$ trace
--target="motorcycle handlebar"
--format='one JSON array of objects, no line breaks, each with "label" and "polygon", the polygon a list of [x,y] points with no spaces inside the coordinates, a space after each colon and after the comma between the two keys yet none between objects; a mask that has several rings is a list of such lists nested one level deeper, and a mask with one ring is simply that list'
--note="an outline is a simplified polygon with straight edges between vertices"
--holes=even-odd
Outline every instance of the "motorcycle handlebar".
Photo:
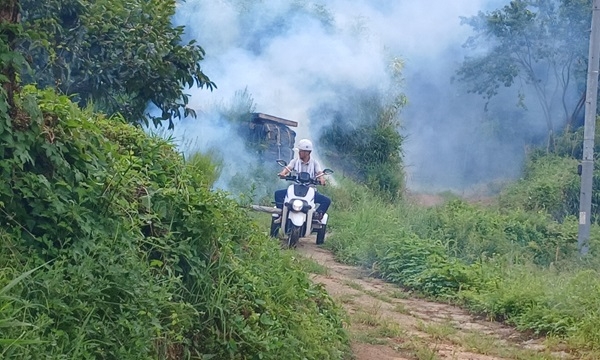
[{"label": "motorcycle handlebar", "polygon": [[[297,176],[289,175],[284,177],[279,177],[281,178],[288,181],[293,181],[297,182],[298,180]],[[316,179],[312,179],[306,184],[317,185],[325,185],[323,184],[322,184],[318,181]]]}]

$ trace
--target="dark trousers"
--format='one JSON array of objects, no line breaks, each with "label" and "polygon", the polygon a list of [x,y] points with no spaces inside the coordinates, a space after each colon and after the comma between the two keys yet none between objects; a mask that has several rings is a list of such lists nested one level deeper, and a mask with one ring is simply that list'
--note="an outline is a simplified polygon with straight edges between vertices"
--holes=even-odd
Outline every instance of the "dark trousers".
[{"label": "dark trousers", "polygon": [[[326,213],[332,201],[326,196],[318,192],[315,192],[315,203],[319,205],[316,211],[323,214]],[[280,190],[276,190],[274,194],[274,198],[277,208],[283,208],[283,203],[288,189],[282,189]]]}]

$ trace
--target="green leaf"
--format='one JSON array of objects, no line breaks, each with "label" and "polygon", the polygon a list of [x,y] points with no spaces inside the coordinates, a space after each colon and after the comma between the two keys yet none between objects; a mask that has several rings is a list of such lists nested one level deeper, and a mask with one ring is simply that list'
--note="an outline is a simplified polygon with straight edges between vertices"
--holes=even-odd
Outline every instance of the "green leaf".
[{"label": "green leaf", "polygon": [[8,283],[8,284],[1,289],[0,290],[0,296],[2,296],[24,279],[39,269],[47,265],[50,262],[48,262],[28,271],[22,274]]}]

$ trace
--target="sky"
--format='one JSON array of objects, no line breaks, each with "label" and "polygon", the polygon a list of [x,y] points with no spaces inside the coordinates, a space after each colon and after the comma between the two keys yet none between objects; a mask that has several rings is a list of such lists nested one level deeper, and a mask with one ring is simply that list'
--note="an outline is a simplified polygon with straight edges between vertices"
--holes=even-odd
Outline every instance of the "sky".
[{"label": "sky", "polygon": [[[518,177],[524,154],[524,143],[536,137],[543,127],[530,126],[526,130],[520,129],[511,136],[491,141],[489,134],[497,130],[497,125],[484,121],[483,100],[462,90],[450,81],[465,54],[462,45],[471,33],[471,28],[460,23],[460,16],[474,16],[480,11],[491,11],[504,5],[509,1],[493,0],[427,1],[405,0],[331,0],[322,3],[304,0],[187,0],[178,3],[174,23],[186,26],[186,40],[194,39],[207,52],[201,68],[218,87],[213,91],[193,88],[185,91],[191,95],[190,104],[198,113],[198,119],[186,119],[176,126],[174,136],[200,150],[221,148],[227,165],[223,176],[230,176],[253,160],[244,150],[241,142],[215,109],[231,103],[235,93],[246,89],[254,101],[256,111],[293,120],[299,123],[297,139],[304,137],[315,139],[324,119],[314,117],[314,112],[328,104],[346,105],[340,101],[350,92],[373,90],[384,93],[390,85],[389,66],[391,58],[401,58],[404,64],[402,88],[409,102],[400,115],[402,133],[406,138],[403,146],[408,188],[420,191],[465,190],[486,183]],[[318,142],[314,153],[318,158]],[[323,164],[334,169],[333,164]]]}]

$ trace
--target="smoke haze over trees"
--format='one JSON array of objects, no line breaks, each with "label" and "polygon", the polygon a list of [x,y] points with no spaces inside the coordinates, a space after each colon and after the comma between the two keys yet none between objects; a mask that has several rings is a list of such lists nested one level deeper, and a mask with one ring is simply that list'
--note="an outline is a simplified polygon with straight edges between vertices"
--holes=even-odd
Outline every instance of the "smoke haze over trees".
[{"label": "smoke haze over trees", "polygon": [[229,138],[228,152],[243,154],[243,148],[232,152],[232,135],[219,136],[226,126],[215,109],[231,106],[236,93],[245,90],[251,95],[256,111],[299,121],[298,136],[317,139],[328,119],[317,115],[320,109],[338,109],[341,114],[352,105],[342,101],[361,93],[384,94],[393,84],[388,68],[396,58],[404,62],[402,87],[409,102],[400,115],[401,131],[406,138],[403,144],[408,187],[423,190],[461,189],[492,180],[505,180],[518,176],[528,147],[532,144],[545,144],[547,125],[542,109],[531,102],[524,109],[522,99],[533,99],[528,89],[500,88],[492,101],[468,92],[468,82],[452,81],[466,56],[484,55],[492,48],[492,43],[477,48],[475,52],[463,47],[468,38],[477,34],[470,26],[461,24],[461,18],[469,18],[503,8],[510,1],[488,0],[414,2],[406,0],[392,2],[369,0],[316,2],[306,1],[262,1],[226,0],[221,1],[193,0],[179,3],[174,23],[186,26],[186,40],[196,39],[206,52],[203,69],[219,87],[211,93],[190,89],[190,104],[199,114],[199,121],[185,121],[175,135],[190,138],[197,136],[200,148],[220,147],[216,138]]},{"label": "smoke haze over trees", "polygon": [[486,13],[481,12],[476,16],[463,20],[477,32],[475,36],[469,38],[466,45],[473,51],[482,46],[490,50],[484,54],[470,57],[463,63],[458,72],[459,78],[468,84],[470,92],[477,93],[490,100],[497,95],[501,87],[512,87],[517,93],[519,107],[526,109],[533,105],[540,109],[547,127],[548,141],[548,148],[552,150],[556,128],[577,126],[583,117],[583,108],[584,104],[590,21],[592,4],[590,0],[578,1],[569,0],[540,2],[534,1],[518,0],[512,1],[501,9]]}]

